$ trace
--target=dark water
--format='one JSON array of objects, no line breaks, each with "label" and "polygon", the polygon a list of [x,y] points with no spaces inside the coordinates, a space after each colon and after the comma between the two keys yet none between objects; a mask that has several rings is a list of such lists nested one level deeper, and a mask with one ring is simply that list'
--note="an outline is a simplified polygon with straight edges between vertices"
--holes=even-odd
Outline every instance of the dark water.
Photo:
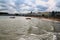
[{"label": "dark water", "polygon": [[[55,36],[53,32],[55,29],[54,28],[55,24],[57,28],[58,25],[60,25],[60,24],[56,24],[56,23],[54,24],[54,22],[45,21],[37,18],[28,17],[28,18],[31,18],[31,19],[28,19],[28,20],[26,19],[27,17],[17,17],[15,16],[15,18],[10,18],[10,16],[0,16],[0,40],[43,40],[44,39],[44,40],[55,40]],[[54,25],[54,26],[53,26]],[[57,29],[56,29],[57,30]]]}]

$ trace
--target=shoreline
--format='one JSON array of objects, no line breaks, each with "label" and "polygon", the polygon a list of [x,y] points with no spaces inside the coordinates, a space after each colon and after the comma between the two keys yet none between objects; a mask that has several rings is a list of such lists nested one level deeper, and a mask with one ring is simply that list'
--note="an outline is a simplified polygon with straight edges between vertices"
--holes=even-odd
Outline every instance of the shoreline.
[{"label": "shoreline", "polygon": [[[60,18],[49,17],[45,17],[39,16],[41,17],[31,16],[18,16],[21,17],[30,17],[37,18],[48,21],[53,21],[60,22]],[[14,17],[16,17],[15,15]]]},{"label": "shoreline", "polygon": [[53,21],[60,22],[60,19],[59,18],[55,18],[51,17],[51,18],[46,17],[48,18],[44,17],[32,17],[35,18],[40,18],[38,19],[42,18],[40,19],[48,21]]}]

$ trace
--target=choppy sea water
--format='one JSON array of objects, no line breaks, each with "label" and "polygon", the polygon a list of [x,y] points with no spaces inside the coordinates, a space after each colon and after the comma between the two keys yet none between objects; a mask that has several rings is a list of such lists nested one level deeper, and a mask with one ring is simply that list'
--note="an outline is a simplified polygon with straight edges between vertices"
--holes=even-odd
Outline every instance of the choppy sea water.
[{"label": "choppy sea water", "polygon": [[[38,19],[39,18],[27,17],[19,17],[15,16],[15,18],[9,18],[12,16],[0,16],[0,40],[55,40],[56,38],[56,37],[53,32],[54,31],[53,22],[46,21]],[[25,19],[27,18],[32,18],[30,19]]]}]

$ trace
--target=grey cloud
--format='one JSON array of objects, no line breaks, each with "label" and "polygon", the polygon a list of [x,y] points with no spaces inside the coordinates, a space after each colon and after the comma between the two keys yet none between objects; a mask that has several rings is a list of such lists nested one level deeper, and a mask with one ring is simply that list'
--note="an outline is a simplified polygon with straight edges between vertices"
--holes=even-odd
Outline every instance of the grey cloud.
[{"label": "grey cloud", "polygon": [[39,11],[45,11],[49,8],[41,5],[38,5],[37,7]]},{"label": "grey cloud", "polygon": [[60,2],[57,2],[56,5],[56,7],[60,8]]}]

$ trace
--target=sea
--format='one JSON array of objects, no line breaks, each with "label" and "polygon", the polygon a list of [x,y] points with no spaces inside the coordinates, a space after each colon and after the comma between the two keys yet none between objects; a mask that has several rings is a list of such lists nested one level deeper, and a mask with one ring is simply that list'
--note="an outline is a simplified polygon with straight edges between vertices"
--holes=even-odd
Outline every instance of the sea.
[{"label": "sea", "polygon": [[[59,26],[60,28],[60,22],[50,21],[46,20],[42,20],[41,18],[30,17],[16,16],[0,16],[0,40],[57,40],[57,37],[55,33],[60,31]],[[58,28],[57,29],[57,27],[58,27]]]}]

